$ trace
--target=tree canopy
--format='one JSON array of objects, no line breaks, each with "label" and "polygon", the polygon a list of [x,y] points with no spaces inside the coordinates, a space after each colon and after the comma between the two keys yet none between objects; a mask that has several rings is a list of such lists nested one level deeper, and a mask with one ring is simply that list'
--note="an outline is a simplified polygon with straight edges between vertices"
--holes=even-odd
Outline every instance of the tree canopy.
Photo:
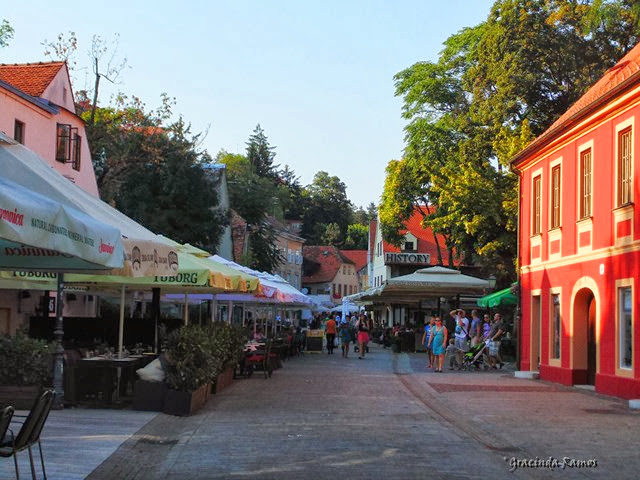
[{"label": "tree canopy", "polygon": [[497,0],[486,21],[476,26],[464,29],[448,38],[436,62],[419,62],[395,75],[396,95],[403,98],[402,116],[406,119],[404,157],[389,163],[380,209],[381,227],[386,239],[394,244],[400,241],[398,231],[416,208],[423,213],[424,223],[447,238],[446,248],[457,253],[464,262],[478,264],[496,273],[503,284],[514,279],[516,250],[517,180],[507,167],[509,159],[535,136],[543,132],[609,68],[638,41],[640,10],[636,1]]},{"label": "tree canopy", "polygon": [[[155,232],[161,233],[181,243],[189,243],[215,253],[224,226],[228,224],[227,212],[219,209],[217,192],[205,168],[211,161],[208,154],[197,149],[199,136],[191,134],[190,129],[181,118],[164,126],[162,122],[170,113],[170,106],[166,101],[157,111],[147,112],[139,101],[128,102],[122,97],[117,106],[96,108],[94,124],[87,124],[86,130],[102,199]],[[91,114],[91,108],[81,113],[85,121]]]}]

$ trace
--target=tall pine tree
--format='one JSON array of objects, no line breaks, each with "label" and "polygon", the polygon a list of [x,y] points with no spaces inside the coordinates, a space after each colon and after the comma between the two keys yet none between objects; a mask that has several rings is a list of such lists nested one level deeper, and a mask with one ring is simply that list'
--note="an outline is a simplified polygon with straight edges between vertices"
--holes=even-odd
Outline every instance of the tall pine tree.
[{"label": "tall pine tree", "polygon": [[273,161],[275,157],[275,147],[270,146],[268,140],[259,123],[254,130],[247,143],[246,155],[256,174],[261,177],[268,177],[276,179],[278,165],[273,165]]}]

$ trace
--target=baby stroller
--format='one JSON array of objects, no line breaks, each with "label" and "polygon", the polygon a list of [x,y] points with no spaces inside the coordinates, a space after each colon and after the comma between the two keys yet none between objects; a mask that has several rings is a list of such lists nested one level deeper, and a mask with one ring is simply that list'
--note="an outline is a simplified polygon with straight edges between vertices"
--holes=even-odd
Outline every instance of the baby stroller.
[{"label": "baby stroller", "polygon": [[480,370],[483,366],[486,370],[487,366],[484,360],[484,353],[488,346],[483,342],[479,342],[473,346],[464,354],[463,359],[463,363],[462,368],[466,370]]}]

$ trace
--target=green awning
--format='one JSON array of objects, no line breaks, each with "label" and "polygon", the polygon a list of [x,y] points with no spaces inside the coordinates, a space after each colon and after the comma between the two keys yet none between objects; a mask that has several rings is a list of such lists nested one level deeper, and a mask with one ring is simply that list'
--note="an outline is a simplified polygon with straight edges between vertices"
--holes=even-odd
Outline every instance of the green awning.
[{"label": "green awning", "polygon": [[477,305],[481,307],[487,308],[491,308],[496,307],[502,305],[515,305],[517,302],[517,298],[511,291],[511,287],[498,291],[480,298],[477,301]]}]

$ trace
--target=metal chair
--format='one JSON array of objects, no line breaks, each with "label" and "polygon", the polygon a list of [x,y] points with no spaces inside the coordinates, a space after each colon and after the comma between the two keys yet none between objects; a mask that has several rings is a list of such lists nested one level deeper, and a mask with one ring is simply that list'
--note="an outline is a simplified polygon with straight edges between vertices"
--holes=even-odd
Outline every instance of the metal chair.
[{"label": "metal chair", "polygon": [[54,396],[53,390],[44,390],[35,401],[29,413],[25,418],[19,431],[15,437],[12,430],[7,428],[8,434],[4,436],[0,442],[0,456],[7,458],[13,456],[16,473],[16,478],[19,480],[19,471],[17,457],[17,452],[28,449],[32,476],[32,479],[36,479],[35,467],[31,448],[33,444],[37,443],[39,448],[41,464],[44,477],[46,479],[46,474],[40,439],[40,435],[51,408]]},{"label": "metal chair", "polygon": [[2,441],[9,430],[10,423],[15,410],[13,406],[8,405],[4,407],[0,410],[0,441]]}]

